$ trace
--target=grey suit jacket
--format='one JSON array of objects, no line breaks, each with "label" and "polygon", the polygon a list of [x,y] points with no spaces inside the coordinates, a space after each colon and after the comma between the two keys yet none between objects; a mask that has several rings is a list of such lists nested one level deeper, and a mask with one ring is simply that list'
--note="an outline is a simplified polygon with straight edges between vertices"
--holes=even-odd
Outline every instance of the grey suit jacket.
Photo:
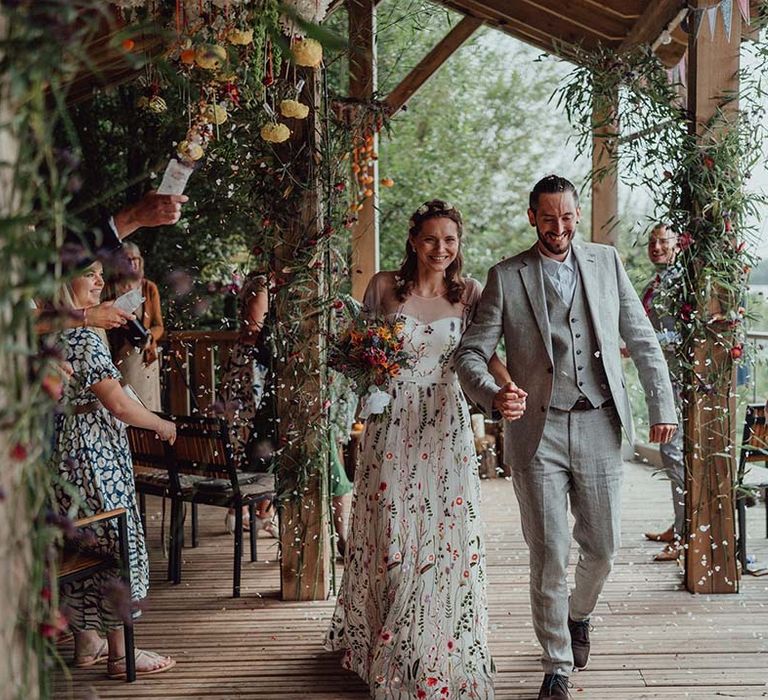
[{"label": "grey suit jacket", "polygon": [[[505,421],[504,448],[505,462],[514,468],[524,468],[529,464],[539,445],[548,413],[553,381],[552,347],[540,255],[535,244],[530,250],[503,261],[490,269],[486,285],[472,322],[467,329],[455,354],[455,365],[463,388],[472,401],[491,416],[493,400],[499,389],[488,369],[488,362],[502,336],[505,340],[507,366],[513,381],[528,393],[526,413],[517,421]],[[638,371],[646,397],[651,424],[664,423],[677,424],[677,418],[667,365],[651,324],[614,248],[610,246],[588,243],[573,244],[573,252],[580,273],[610,389],[620,420],[630,443],[634,440],[631,412],[623,374],[619,340],[624,340]]]}]

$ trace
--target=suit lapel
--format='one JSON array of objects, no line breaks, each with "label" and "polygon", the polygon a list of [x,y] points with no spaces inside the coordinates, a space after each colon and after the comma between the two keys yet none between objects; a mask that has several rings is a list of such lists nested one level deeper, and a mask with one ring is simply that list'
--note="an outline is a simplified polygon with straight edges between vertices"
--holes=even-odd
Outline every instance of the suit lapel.
[{"label": "suit lapel", "polygon": [[523,265],[520,269],[520,275],[532,308],[534,317],[537,323],[550,360],[552,362],[552,355],[551,336],[543,282],[540,257],[535,244],[528,252],[523,261]]},{"label": "suit lapel", "polygon": [[598,346],[602,349],[602,330],[600,325],[599,302],[600,295],[599,280],[596,257],[593,253],[589,252],[579,245],[574,245],[572,249],[580,274],[581,282],[584,289]]}]

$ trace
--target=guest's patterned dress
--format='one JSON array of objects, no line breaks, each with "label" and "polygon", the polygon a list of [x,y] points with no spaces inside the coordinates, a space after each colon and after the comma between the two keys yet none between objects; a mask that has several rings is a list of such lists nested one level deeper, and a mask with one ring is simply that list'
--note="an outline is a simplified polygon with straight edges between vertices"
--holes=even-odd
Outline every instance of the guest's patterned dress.
[{"label": "guest's patterned dress", "polygon": [[407,348],[419,357],[415,367],[400,374],[390,386],[391,402],[383,414],[371,416],[367,422],[360,465],[357,471],[344,574],[325,647],[346,652],[341,663],[368,682],[372,698],[405,700],[492,699],[494,695],[492,676],[493,665],[487,644],[487,616],[484,536],[479,516],[480,486],[468,408],[451,362],[470,309],[481,292],[476,282],[468,281],[465,302],[451,305],[446,299],[422,300],[410,296],[403,305],[391,300],[392,273],[379,273],[373,280],[366,296],[366,308],[378,317],[393,314],[405,316]]},{"label": "guest's patterned dress", "polygon": [[[65,359],[73,366],[73,374],[65,388],[60,412],[56,418],[53,463],[60,477],[54,485],[60,512],[74,519],[121,507],[126,509],[130,557],[131,589],[129,597],[136,601],[146,597],[149,581],[148,560],[135,492],[133,469],[125,425],[99,404],[89,387],[107,378],[120,379],[120,374],[112,362],[108,348],[96,331],[82,328],[63,331],[61,338]],[[122,624],[129,592],[114,588],[117,573],[106,572],[62,587],[62,603],[66,605],[71,627],[78,631],[92,629],[104,632]],[[111,552],[118,552],[118,530],[114,520],[93,527],[99,550]],[[73,407],[87,407],[90,403],[92,410],[81,413],[70,413]]]}]

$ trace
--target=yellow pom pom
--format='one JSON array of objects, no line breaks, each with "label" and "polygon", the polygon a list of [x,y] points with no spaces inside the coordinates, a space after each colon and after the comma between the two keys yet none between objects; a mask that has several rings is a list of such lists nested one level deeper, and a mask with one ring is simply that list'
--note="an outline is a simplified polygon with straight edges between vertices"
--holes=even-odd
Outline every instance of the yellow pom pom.
[{"label": "yellow pom pom", "polygon": [[272,143],[280,143],[286,141],[290,136],[290,131],[286,125],[279,123],[274,123],[270,122],[261,127],[260,133],[261,137],[266,141]]},{"label": "yellow pom pom", "polygon": [[322,45],[318,41],[308,38],[297,41],[292,45],[291,49],[295,63],[300,66],[315,67],[319,66],[323,57]]},{"label": "yellow pom pom", "polygon": [[238,45],[247,45],[253,42],[253,29],[244,30],[232,29],[227,34],[227,39],[231,44]]},{"label": "yellow pom pom", "polygon": [[309,106],[295,100],[288,99],[280,102],[280,111],[283,116],[299,119],[305,119],[309,113]]},{"label": "yellow pom pom", "polygon": [[220,68],[227,60],[227,53],[225,48],[219,45],[205,44],[197,47],[195,53],[195,62],[199,67],[210,70],[215,70]]},{"label": "yellow pom pom", "polygon": [[220,125],[227,121],[228,116],[225,106],[218,104],[208,104],[203,113],[203,118],[207,121],[217,125]]},{"label": "yellow pom pom", "polygon": [[204,153],[203,147],[196,143],[185,140],[178,144],[177,151],[178,155],[183,159],[195,161],[203,157]]}]

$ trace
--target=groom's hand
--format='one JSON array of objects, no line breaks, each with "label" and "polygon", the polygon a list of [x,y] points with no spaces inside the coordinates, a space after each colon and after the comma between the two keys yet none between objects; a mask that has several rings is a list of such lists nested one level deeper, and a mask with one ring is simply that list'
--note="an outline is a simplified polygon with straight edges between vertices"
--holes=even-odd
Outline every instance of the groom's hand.
[{"label": "groom's hand", "polygon": [[500,412],[503,418],[510,421],[519,419],[524,414],[526,407],[526,401],[527,393],[516,385],[514,382],[508,382],[496,394],[493,401],[493,407]]},{"label": "groom's hand", "polygon": [[655,424],[650,428],[649,439],[650,443],[657,443],[666,444],[670,442],[674,436],[677,430],[677,424]]}]

